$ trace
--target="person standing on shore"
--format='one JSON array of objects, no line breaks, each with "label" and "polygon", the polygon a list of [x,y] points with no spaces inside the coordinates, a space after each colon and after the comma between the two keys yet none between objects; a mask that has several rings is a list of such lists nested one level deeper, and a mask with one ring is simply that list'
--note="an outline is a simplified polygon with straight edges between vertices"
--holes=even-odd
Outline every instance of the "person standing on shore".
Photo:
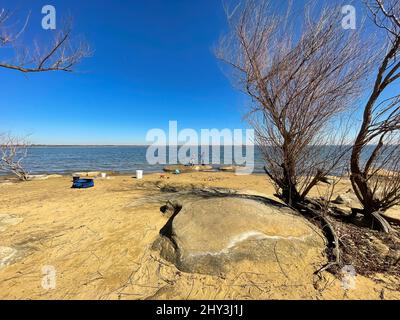
[{"label": "person standing on shore", "polygon": [[201,165],[204,166],[205,164],[204,158],[205,154],[203,151],[201,154]]},{"label": "person standing on shore", "polygon": [[189,162],[190,166],[194,166],[195,164],[195,156],[197,155],[193,154]]}]

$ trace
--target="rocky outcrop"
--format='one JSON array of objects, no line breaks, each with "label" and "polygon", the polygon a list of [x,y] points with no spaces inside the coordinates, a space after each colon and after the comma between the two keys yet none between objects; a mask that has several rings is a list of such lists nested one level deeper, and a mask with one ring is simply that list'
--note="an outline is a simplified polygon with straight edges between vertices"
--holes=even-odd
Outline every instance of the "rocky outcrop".
[{"label": "rocky outcrop", "polygon": [[341,205],[347,207],[352,207],[357,205],[358,201],[358,200],[355,194],[350,190],[349,190],[345,193],[340,194],[331,202],[338,205]]},{"label": "rocky outcrop", "polygon": [[335,200],[331,201],[335,204],[345,205],[350,206],[353,200],[348,196],[344,194],[340,195],[338,195]]},{"label": "rocky outcrop", "polygon": [[166,172],[170,172],[174,173],[177,169],[181,173],[190,172],[209,171],[213,170],[213,167],[209,165],[196,165],[192,166],[178,165],[170,165],[172,166],[167,166],[162,169]]},{"label": "rocky outcrop", "polygon": [[61,178],[64,176],[56,174],[47,175],[43,174],[44,175],[30,175],[28,176],[28,180],[33,181],[40,180],[44,180],[56,178]]},{"label": "rocky outcrop", "polygon": [[[322,253],[325,247],[323,238],[319,232],[306,220],[287,207],[272,203],[268,205],[255,200],[236,197],[232,196],[206,199],[200,199],[185,203],[180,210],[175,210],[164,227],[160,232],[160,238],[155,241],[152,248],[158,250],[165,259],[173,263],[182,271],[215,275],[223,273],[234,267],[236,263],[243,261],[263,262],[276,259],[276,247],[279,246],[279,255],[281,261],[297,259],[304,259],[310,250],[318,249]],[[169,205],[169,213],[173,211]]]},{"label": "rocky outcrop", "polygon": [[81,177],[85,178],[87,177],[92,178],[96,178],[101,176],[101,172],[95,171],[91,172],[76,172],[72,174],[75,177]]},{"label": "rocky outcrop", "polygon": [[219,170],[225,172],[235,172],[239,170],[244,170],[245,167],[232,165],[227,165],[229,166],[223,166],[219,167]]}]

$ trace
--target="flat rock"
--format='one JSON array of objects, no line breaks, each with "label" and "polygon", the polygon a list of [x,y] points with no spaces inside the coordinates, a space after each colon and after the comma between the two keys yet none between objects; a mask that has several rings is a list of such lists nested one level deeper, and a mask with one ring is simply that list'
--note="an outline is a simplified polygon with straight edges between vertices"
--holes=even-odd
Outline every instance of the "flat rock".
[{"label": "flat rock", "polygon": [[83,177],[87,177],[94,178],[99,177],[101,176],[101,172],[95,171],[91,172],[77,172],[73,173],[73,176]]},{"label": "flat rock", "polygon": [[213,169],[214,168],[210,165],[196,165],[192,166],[178,165],[170,165],[172,166],[167,166],[162,169],[166,172],[174,172],[177,170],[178,170],[182,173],[186,172],[190,172],[209,171]]},{"label": "flat rock", "polygon": [[223,166],[219,167],[219,170],[225,172],[234,172],[238,171],[243,170],[246,168],[242,166],[229,165],[227,166]]},{"label": "flat rock", "polygon": [[29,175],[28,178],[28,180],[46,180],[50,177],[47,175]]},{"label": "flat rock", "polygon": [[351,195],[347,193],[345,194],[341,194],[337,196],[335,200],[331,201],[335,204],[350,206],[354,200],[354,198],[350,196]]},{"label": "flat rock", "polygon": [[9,226],[13,226],[18,224],[23,221],[23,218],[19,217],[15,215],[9,214],[0,214],[0,232],[5,231]]},{"label": "flat rock", "polygon": [[4,247],[0,246],[0,269],[9,265],[13,263],[18,257],[18,252],[17,250],[10,247]]},{"label": "flat rock", "polygon": [[51,179],[62,178],[63,176],[59,174],[50,174],[52,175],[48,175],[48,179]]},{"label": "flat rock", "polygon": [[153,249],[158,249],[162,257],[175,264],[181,271],[215,275],[223,273],[234,267],[235,263],[243,261],[276,261],[276,246],[279,245],[279,254],[283,263],[293,264],[292,260],[304,259],[308,254],[310,250],[318,250],[321,256],[325,248],[323,237],[308,221],[289,208],[275,204],[267,205],[258,201],[236,197],[217,197],[208,199],[202,199],[185,203],[181,211],[171,218],[160,232],[161,236],[154,242]]}]

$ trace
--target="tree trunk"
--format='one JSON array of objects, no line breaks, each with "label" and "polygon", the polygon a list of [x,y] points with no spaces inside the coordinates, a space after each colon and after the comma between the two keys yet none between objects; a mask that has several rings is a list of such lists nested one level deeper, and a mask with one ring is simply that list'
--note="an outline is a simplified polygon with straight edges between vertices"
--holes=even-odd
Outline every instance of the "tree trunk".
[{"label": "tree trunk", "polygon": [[380,87],[380,77],[378,77],[373,92],[370,97],[364,110],[363,121],[359,133],[353,146],[350,164],[351,173],[350,178],[355,194],[363,206],[364,210],[368,213],[372,213],[379,210],[379,202],[375,201],[373,192],[368,185],[367,177],[368,171],[362,171],[360,167],[360,159],[363,148],[367,145],[366,139],[372,119],[372,109],[377,100],[382,89]]},{"label": "tree trunk", "polygon": [[288,159],[285,164],[282,164],[283,172],[283,178],[282,197],[285,202],[290,206],[292,206],[296,204],[297,203],[301,202],[301,197],[297,189],[297,188],[295,180],[296,175],[295,168],[295,164],[293,160],[289,159]]}]

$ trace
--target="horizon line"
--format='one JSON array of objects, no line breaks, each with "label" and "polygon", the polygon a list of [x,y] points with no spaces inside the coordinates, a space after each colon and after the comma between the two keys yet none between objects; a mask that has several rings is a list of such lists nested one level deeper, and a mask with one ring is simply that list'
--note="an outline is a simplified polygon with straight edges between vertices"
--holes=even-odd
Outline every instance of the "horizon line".
[{"label": "horizon line", "polygon": [[[48,146],[54,147],[85,146],[89,147],[96,146],[102,147],[105,146],[105,147],[112,146],[142,146],[153,146],[157,147],[167,146],[165,147],[171,146],[175,146],[179,147],[180,146],[184,146],[184,144],[172,145],[167,144],[165,145],[142,144],[141,144],[31,144],[30,147],[39,147],[43,146],[47,147]],[[257,146],[254,144],[255,145],[247,144],[233,144],[229,145],[219,144],[210,144],[209,146]],[[188,146],[207,146],[207,145],[202,144],[204,145],[198,144],[200,145],[185,145]]]}]

